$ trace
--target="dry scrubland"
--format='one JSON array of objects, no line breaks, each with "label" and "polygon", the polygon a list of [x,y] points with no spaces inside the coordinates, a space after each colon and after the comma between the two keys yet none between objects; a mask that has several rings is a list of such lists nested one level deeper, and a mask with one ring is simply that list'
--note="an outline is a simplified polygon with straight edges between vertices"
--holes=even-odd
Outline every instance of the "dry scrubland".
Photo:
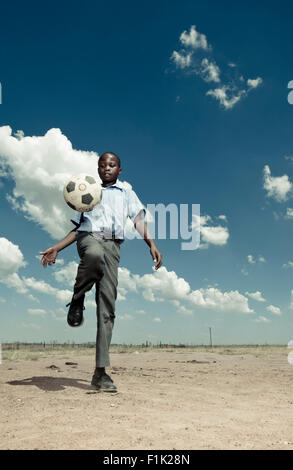
[{"label": "dry scrubland", "polygon": [[10,350],[4,347],[2,353],[0,398],[2,404],[0,413],[2,426],[0,449],[7,449],[293,449],[293,398],[292,394],[293,368],[287,361],[288,349],[284,346],[222,346],[216,347],[154,348],[117,346],[111,347],[111,366],[108,370],[120,391],[116,394],[98,393],[90,384],[94,363],[95,348],[51,345],[24,347],[20,345]]}]

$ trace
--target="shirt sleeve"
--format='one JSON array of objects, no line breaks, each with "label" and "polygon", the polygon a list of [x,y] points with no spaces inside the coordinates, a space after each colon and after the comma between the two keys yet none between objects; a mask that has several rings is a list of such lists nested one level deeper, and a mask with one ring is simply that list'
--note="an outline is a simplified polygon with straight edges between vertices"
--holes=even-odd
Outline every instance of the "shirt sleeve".
[{"label": "shirt sleeve", "polygon": [[146,214],[146,211],[144,206],[139,199],[135,192],[131,189],[128,194],[128,215],[131,219],[133,222],[135,218],[141,211],[143,211],[141,215],[144,218]]},{"label": "shirt sleeve", "polygon": [[76,227],[80,227],[82,220],[83,213],[82,213],[78,211],[74,211],[74,214],[72,218],[71,217],[71,221]]}]

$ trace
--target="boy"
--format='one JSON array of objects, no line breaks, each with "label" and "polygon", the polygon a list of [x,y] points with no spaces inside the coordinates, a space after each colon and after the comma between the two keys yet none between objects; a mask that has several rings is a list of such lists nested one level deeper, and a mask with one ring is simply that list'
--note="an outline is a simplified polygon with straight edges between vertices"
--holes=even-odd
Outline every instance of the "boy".
[{"label": "boy", "polygon": [[105,152],[100,156],[98,164],[98,172],[102,182],[102,200],[92,211],[84,213],[75,211],[72,221],[76,227],[65,238],[43,252],[41,262],[44,267],[55,262],[58,252],[76,241],[80,260],[74,287],[74,293],[70,305],[67,317],[68,324],[73,327],[80,326],[83,322],[83,316],[85,292],[89,291],[96,283],[97,318],[98,322],[96,344],[96,366],[91,384],[101,391],[116,392],[117,388],[110,377],[105,371],[105,367],[110,365],[109,351],[115,315],[115,301],[117,297],[118,271],[118,266],[120,258],[120,245],[124,239],[124,233],[127,216],[131,218],[137,231],[144,239],[150,248],[150,253],[156,265],[156,270],[162,265],[162,256],[151,237],[144,219],[145,210],[134,191],[123,188],[117,179],[122,171],[119,157],[112,152]]}]

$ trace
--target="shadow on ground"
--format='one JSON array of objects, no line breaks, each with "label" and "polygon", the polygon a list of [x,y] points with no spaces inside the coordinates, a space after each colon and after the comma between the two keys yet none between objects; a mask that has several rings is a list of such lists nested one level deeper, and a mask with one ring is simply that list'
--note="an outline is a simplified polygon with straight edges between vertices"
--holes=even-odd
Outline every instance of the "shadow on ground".
[{"label": "shadow on ground", "polygon": [[88,391],[93,390],[92,386],[88,384],[88,381],[81,379],[64,378],[44,376],[40,376],[36,377],[27,378],[22,380],[8,381],[7,384],[16,386],[21,385],[35,386],[44,391],[60,391],[65,390],[66,387],[73,387]]}]

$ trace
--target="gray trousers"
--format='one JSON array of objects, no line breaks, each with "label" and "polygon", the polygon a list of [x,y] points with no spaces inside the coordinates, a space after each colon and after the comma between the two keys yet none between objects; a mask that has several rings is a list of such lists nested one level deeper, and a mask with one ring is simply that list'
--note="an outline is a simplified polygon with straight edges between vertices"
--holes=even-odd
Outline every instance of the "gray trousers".
[{"label": "gray trousers", "polygon": [[74,299],[78,299],[93,287],[94,283],[96,287],[97,323],[96,350],[96,367],[105,367],[110,365],[109,350],[114,325],[115,313],[115,303],[117,296],[118,274],[118,266],[120,258],[120,246],[119,242],[109,239],[104,239],[98,240],[89,233],[76,231],[76,236],[77,248],[80,260],[74,287]]}]

